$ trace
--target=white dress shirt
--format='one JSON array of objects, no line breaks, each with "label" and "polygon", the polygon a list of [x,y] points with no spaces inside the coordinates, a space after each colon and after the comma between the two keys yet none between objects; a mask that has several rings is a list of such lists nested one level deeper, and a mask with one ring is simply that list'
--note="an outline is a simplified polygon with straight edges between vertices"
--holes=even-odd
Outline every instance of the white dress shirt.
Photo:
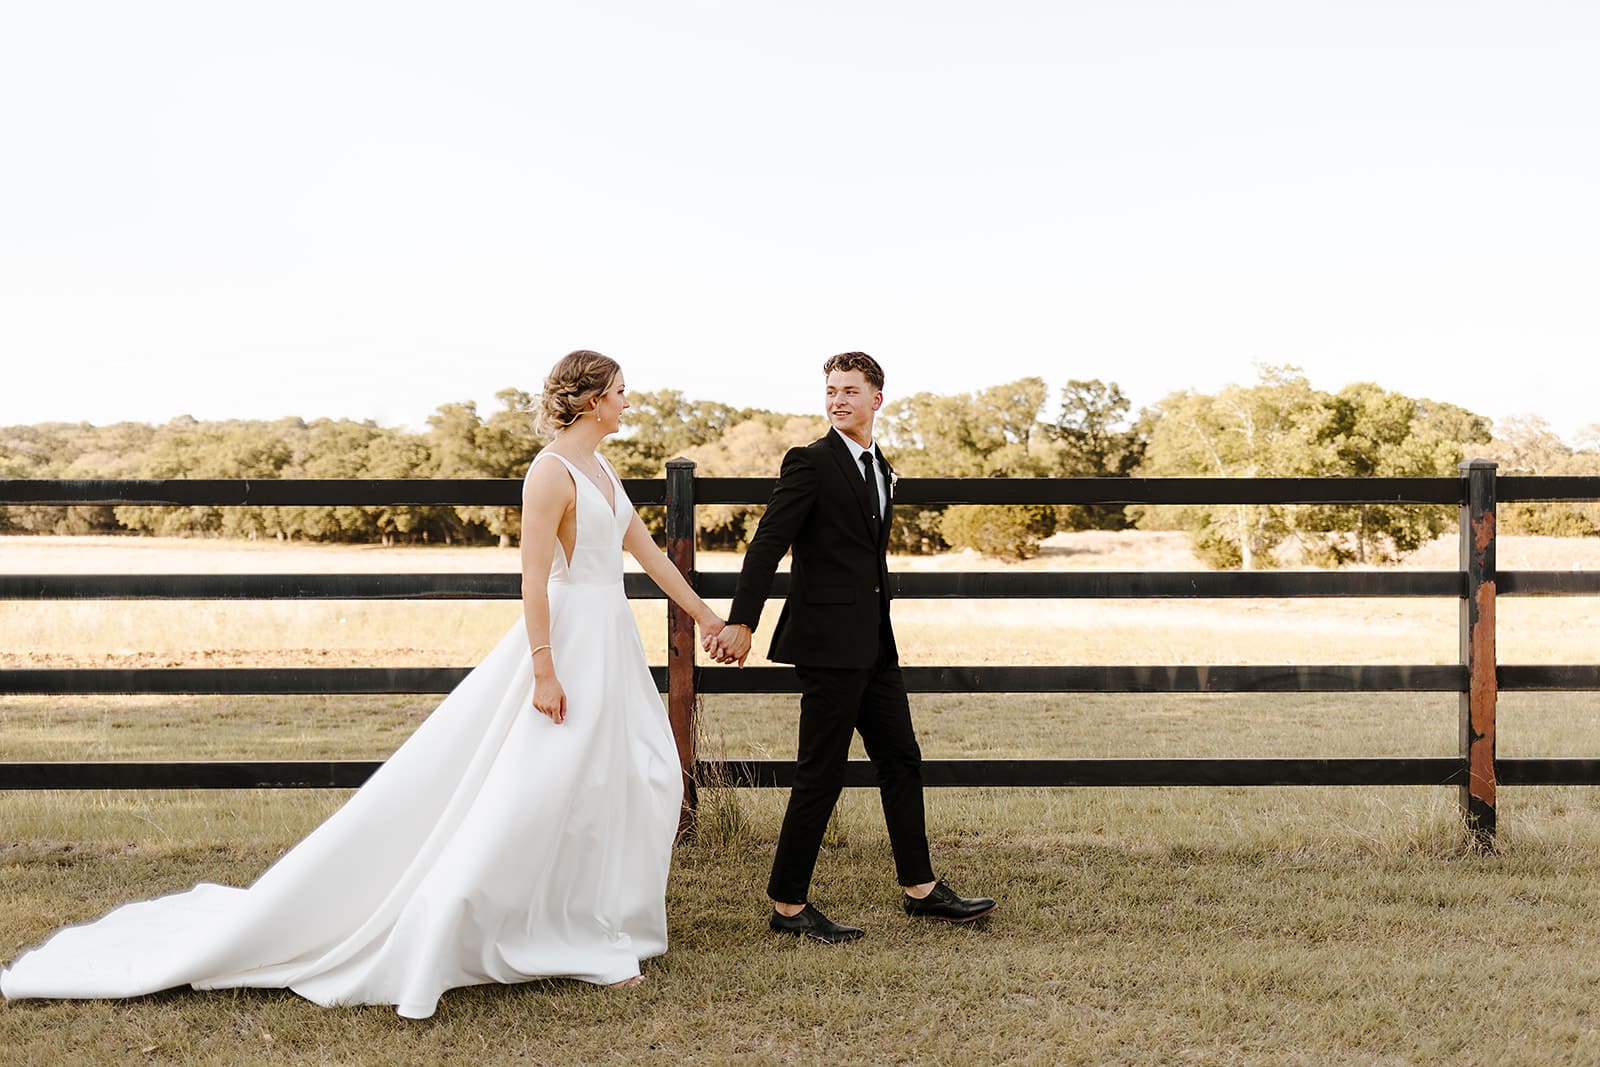
[{"label": "white dress shirt", "polygon": [[857,470],[861,470],[861,458],[864,453],[872,452],[874,459],[872,467],[879,504],[878,514],[881,519],[887,515],[888,495],[881,458],[876,452],[875,442],[864,448],[842,433],[836,427],[831,431],[836,433],[850,451]]}]

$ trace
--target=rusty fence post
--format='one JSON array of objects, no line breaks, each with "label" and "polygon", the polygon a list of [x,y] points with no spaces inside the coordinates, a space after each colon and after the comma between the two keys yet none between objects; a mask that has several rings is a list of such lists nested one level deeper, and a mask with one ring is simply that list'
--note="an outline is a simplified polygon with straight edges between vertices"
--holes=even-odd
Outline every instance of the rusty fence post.
[{"label": "rusty fence post", "polygon": [[[696,804],[695,695],[694,676],[696,648],[694,621],[688,613],[668,600],[668,712],[684,778],[684,798],[679,830],[681,836],[692,828]],[[695,584],[694,561],[695,546],[694,483],[695,462],[677,457],[666,463],[666,555],[691,584]]]},{"label": "rusty fence post", "polygon": [[1497,697],[1495,608],[1496,590],[1496,464],[1488,459],[1471,459],[1458,467],[1466,482],[1466,496],[1460,511],[1460,566],[1466,579],[1459,620],[1460,662],[1466,668],[1467,686],[1459,701],[1459,742],[1468,777],[1459,794],[1460,810],[1472,844],[1486,850],[1494,849],[1496,825],[1496,711]]}]

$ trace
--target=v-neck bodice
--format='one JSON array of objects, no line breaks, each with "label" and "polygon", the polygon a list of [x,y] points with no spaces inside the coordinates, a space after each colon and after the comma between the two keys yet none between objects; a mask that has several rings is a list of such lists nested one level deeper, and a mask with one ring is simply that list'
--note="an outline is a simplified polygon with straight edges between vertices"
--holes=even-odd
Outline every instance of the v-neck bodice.
[{"label": "v-neck bodice", "polygon": [[602,458],[601,466],[612,486],[614,504],[609,505],[599,487],[572,462],[558,453],[547,450],[535,457],[534,465],[547,456],[553,456],[566,466],[575,484],[576,529],[571,560],[566,559],[564,547],[558,541],[553,555],[549,582],[556,584],[616,584],[622,581],[622,539],[632,515],[631,504],[619,480]]}]

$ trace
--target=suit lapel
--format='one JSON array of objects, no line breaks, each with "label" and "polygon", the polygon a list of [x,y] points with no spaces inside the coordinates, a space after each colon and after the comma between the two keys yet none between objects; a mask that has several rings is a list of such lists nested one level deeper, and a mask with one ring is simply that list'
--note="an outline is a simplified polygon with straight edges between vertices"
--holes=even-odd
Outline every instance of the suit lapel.
[{"label": "suit lapel", "polygon": [[872,505],[868,495],[869,488],[861,467],[837,431],[830,430],[825,439],[854,496],[869,535],[882,532],[873,530]]},{"label": "suit lapel", "polygon": [[886,484],[886,494],[887,504],[884,511],[880,540],[880,548],[886,547],[889,528],[893,518],[894,502],[893,486],[894,482],[893,469],[886,457],[879,451],[879,457],[884,468],[883,474]]}]

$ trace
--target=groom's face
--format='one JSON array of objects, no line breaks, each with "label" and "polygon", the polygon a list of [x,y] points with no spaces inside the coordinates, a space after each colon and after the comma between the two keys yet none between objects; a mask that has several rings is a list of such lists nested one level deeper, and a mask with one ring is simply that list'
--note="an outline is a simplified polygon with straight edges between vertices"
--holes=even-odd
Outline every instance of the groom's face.
[{"label": "groom's face", "polygon": [[834,370],[827,375],[825,409],[831,424],[841,432],[863,446],[871,441],[875,414],[882,403],[882,393],[875,388],[860,370]]}]

